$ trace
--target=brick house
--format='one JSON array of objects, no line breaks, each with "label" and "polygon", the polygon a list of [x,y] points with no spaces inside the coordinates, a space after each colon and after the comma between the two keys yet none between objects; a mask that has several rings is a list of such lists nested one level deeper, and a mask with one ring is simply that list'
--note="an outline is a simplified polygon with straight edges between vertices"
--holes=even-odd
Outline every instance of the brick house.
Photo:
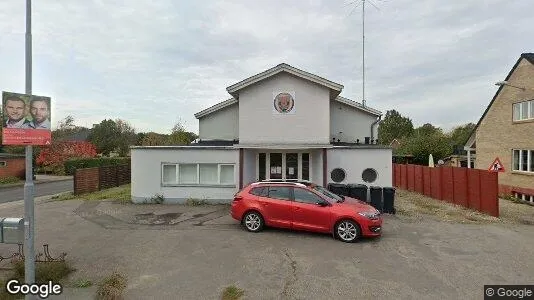
[{"label": "brick house", "polygon": [[6,153],[0,153],[0,178],[12,176],[18,177],[21,179],[25,179],[25,155],[12,154]]},{"label": "brick house", "polygon": [[496,83],[499,88],[481,117],[465,145],[469,160],[471,160],[472,151],[476,151],[475,169],[489,169],[497,158],[502,166],[499,173],[499,194],[514,195],[521,199],[534,202],[534,53],[522,53],[506,77],[505,81]]}]

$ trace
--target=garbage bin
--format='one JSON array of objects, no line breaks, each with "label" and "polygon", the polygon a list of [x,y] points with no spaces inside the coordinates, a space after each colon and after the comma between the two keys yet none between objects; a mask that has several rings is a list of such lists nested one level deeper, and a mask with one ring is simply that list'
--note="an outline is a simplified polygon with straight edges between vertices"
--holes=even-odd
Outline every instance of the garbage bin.
[{"label": "garbage bin", "polygon": [[383,211],[382,194],[382,188],[377,186],[372,186],[371,185],[370,190],[371,205],[381,212]]},{"label": "garbage bin", "polygon": [[368,191],[368,187],[366,185],[362,184],[350,184],[349,186],[348,184],[349,193],[349,197],[355,198],[368,203],[368,199],[367,195]]},{"label": "garbage bin", "polygon": [[342,196],[349,196],[348,188],[347,185],[343,184],[335,183],[332,183],[328,184],[328,190],[335,194]]},{"label": "garbage bin", "polygon": [[394,205],[395,193],[395,188],[393,187],[384,187],[383,190],[383,205],[384,213],[393,214],[397,213],[396,212]]}]

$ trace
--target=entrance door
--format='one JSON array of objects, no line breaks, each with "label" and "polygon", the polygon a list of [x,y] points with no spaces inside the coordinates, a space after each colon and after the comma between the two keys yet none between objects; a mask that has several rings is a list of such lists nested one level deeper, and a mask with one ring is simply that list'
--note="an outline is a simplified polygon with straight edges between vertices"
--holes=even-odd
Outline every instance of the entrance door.
[{"label": "entrance door", "polygon": [[307,152],[290,152],[286,153],[274,152],[269,153],[258,153],[257,158],[257,180],[276,179],[299,180],[311,180],[311,154]]}]

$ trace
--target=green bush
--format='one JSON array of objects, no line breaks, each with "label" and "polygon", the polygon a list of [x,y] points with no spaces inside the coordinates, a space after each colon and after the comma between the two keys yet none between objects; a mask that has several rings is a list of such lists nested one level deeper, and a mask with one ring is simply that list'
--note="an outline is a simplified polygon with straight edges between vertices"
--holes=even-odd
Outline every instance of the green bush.
[{"label": "green bush", "polygon": [[98,167],[102,166],[119,165],[130,164],[130,158],[125,158],[119,157],[111,158],[103,157],[101,158],[95,158],[75,159],[69,160],[65,162],[65,173],[68,175],[74,175],[76,169]]}]

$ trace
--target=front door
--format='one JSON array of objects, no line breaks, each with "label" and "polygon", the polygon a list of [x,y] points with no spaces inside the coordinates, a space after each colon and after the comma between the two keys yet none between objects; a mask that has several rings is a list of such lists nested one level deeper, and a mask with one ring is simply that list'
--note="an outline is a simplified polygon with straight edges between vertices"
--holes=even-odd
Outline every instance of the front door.
[{"label": "front door", "polygon": [[311,155],[307,152],[289,152],[285,153],[277,152],[272,152],[268,153],[258,153],[257,158],[257,180],[275,179],[296,180],[311,180]]}]

